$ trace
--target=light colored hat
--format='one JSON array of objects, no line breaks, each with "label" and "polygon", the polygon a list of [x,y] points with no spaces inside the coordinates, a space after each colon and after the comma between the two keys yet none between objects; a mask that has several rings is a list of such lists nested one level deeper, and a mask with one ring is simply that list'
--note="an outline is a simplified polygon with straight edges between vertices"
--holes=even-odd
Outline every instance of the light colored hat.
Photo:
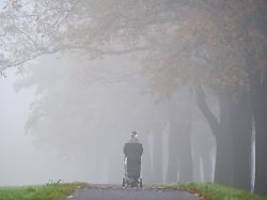
[{"label": "light colored hat", "polygon": [[137,136],[137,132],[136,131],[132,131],[131,135],[132,137]]}]

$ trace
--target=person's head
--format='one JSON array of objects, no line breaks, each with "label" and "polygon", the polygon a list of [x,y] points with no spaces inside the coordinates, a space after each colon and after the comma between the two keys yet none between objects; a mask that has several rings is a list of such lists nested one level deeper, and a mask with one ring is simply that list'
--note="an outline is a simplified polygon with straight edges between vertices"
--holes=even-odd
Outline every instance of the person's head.
[{"label": "person's head", "polygon": [[136,131],[132,131],[131,134],[131,138],[136,138],[137,136],[137,132]]}]

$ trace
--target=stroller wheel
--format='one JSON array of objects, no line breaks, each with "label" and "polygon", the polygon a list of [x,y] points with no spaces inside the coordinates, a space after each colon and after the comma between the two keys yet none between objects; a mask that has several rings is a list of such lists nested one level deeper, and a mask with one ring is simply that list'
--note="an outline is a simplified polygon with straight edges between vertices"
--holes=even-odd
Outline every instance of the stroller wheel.
[{"label": "stroller wheel", "polygon": [[142,178],[140,178],[140,182],[139,185],[141,189],[143,186]]},{"label": "stroller wheel", "polygon": [[122,187],[125,187],[126,186],[126,182],[125,178],[123,178]]}]

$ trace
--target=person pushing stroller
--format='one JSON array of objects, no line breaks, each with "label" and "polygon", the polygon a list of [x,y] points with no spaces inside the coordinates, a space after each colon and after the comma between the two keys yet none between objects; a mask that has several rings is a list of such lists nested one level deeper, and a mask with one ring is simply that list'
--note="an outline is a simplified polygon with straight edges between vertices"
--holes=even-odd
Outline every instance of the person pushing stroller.
[{"label": "person pushing stroller", "polygon": [[141,157],[143,153],[143,147],[139,140],[138,139],[136,130],[131,133],[131,137],[129,141],[124,144],[123,153],[124,151],[125,159],[125,176],[123,179],[123,187],[128,186],[134,187],[138,186],[142,187],[142,179],[140,178],[141,166]]}]

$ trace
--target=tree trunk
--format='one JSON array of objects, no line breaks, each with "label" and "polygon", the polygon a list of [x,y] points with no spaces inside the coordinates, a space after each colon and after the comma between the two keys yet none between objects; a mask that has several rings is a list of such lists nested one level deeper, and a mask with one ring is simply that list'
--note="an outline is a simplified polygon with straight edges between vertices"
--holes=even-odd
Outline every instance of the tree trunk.
[{"label": "tree trunk", "polygon": [[192,181],[193,177],[193,166],[191,148],[191,112],[187,112],[191,110],[191,103],[186,102],[186,108],[178,109],[177,106],[177,98],[173,98],[169,105],[169,124],[169,156],[168,162],[167,181],[170,182],[177,182],[177,175],[179,171],[179,181],[187,182]]},{"label": "tree trunk", "polygon": [[263,74],[259,72],[257,74],[256,72],[253,74],[251,74],[251,95],[254,117],[255,124],[256,140],[256,163],[255,186],[255,192],[262,195],[267,195],[267,188],[266,190],[267,182],[267,144],[267,133],[266,135],[267,129],[267,73]]},{"label": "tree trunk", "polygon": [[177,130],[179,130],[179,140],[177,146],[178,144],[178,155],[179,155],[178,159],[178,163],[179,181],[182,182],[188,182],[193,181],[193,162],[192,157],[191,136],[191,128],[192,124],[191,109],[190,107],[193,105],[189,104],[188,107],[185,112],[182,119],[179,120],[181,120],[180,127],[177,127]]},{"label": "tree trunk", "polygon": [[231,126],[233,129],[232,133],[233,137],[234,149],[233,153],[234,159],[233,158],[234,164],[234,186],[241,189],[245,190],[250,191],[251,185],[251,168],[252,162],[251,164],[252,136],[252,112],[249,97],[247,92],[243,92],[240,96],[236,102],[235,100],[232,110],[231,122],[232,124]]},{"label": "tree trunk", "polygon": [[170,119],[169,130],[168,141],[168,162],[167,171],[167,175],[166,179],[168,183],[173,183],[177,181],[178,163],[177,146],[178,140],[178,136],[175,125]]},{"label": "tree trunk", "polygon": [[267,183],[267,136],[266,132],[267,128],[267,115],[262,113],[255,113],[255,120],[256,140],[256,164],[255,185],[255,192],[262,195],[266,195],[267,197],[267,187],[266,189]]},{"label": "tree trunk", "polygon": [[233,146],[233,142],[232,131],[230,131],[230,124],[231,102],[229,97],[228,92],[224,92],[219,95],[220,117],[220,122],[217,118],[212,112],[208,105],[206,101],[206,96],[202,88],[200,86],[196,91],[197,103],[200,109],[207,121],[213,133],[216,138],[216,144],[217,148],[216,153],[215,178],[215,183],[231,186],[233,185]]},{"label": "tree trunk", "polygon": [[193,181],[193,165],[191,149],[191,143],[190,130],[183,130],[184,132],[184,134],[180,135],[178,145],[178,156],[179,154],[178,161],[178,166],[179,178],[179,182],[188,182]]},{"label": "tree trunk", "polygon": [[163,157],[162,140],[162,136],[161,131],[157,131],[153,133],[153,169],[153,182],[156,183],[162,183],[163,181]]},{"label": "tree trunk", "polygon": [[211,154],[206,151],[207,152],[205,152],[201,155],[200,160],[202,161],[203,169],[204,181],[207,182],[212,182],[212,158]]},{"label": "tree trunk", "polygon": [[233,186],[233,176],[234,172],[233,165],[233,151],[234,153],[233,144],[233,137],[231,128],[231,120],[230,116],[231,116],[232,103],[230,94],[228,92],[224,92],[219,95],[220,115],[220,124],[219,129],[214,131],[216,134],[217,153],[216,157],[215,178],[215,183],[223,184],[224,185]]},{"label": "tree trunk", "polygon": [[215,173],[215,182],[220,184],[237,187],[242,189],[249,190],[251,183],[251,152],[252,120],[249,97],[248,94],[242,93],[237,100],[233,98],[233,92],[225,91],[219,95],[220,115],[220,120],[219,122],[209,109],[205,101],[203,94],[198,97],[199,105],[207,120],[216,138],[217,149]]},{"label": "tree trunk", "polygon": [[144,182],[149,183],[153,183],[152,172],[152,165],[151,158],[150,147],[148,139],[148,135],[146,134],[142,136],[140,136],[140,141],[141,141],[143,145],[144,151],[142,158],[141,174],[143,175]]}]

